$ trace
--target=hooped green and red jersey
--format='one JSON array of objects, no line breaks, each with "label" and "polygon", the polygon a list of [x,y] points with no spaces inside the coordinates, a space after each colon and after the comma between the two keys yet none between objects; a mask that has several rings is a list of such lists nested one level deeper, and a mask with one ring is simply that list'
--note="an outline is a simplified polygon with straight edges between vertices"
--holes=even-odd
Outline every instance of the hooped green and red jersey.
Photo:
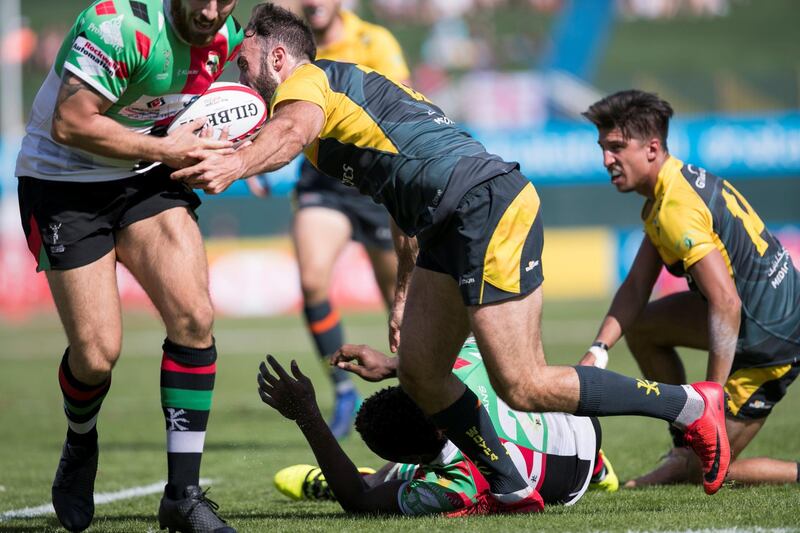
[{"label": "hooped green and red jersey", "polygon": [[17,162],[16,175],[63,181],[106,181],[134,176],[138,162],[108,158],[56,143],[50,133],[56,101],[63,75],[67,72],[79,78],[113,104],[105,115],[128,129],[149,135],[154,129],[166,124],[194,98],[206,91],[210,84],[218,79],[227,63],[233,60],[243,39],[243,29],[231,15],[209,45],[200,47],[188,44],[177,34],[170,19],[169,0],[98,0],[80,14],[63,42],[52,69],[37,95]]},{"label": "hooped green and red jersey", "polygon": [[[485,367],[474,340],[468,340],[461,349],[452,373],[475,393],[488,413],[494,428],[520,473],[529,479],[537,489],[541,487],[546,475],[558,475],[558,472],[547,472],[547,455],[574,456],[591,461],[590,472],[594,462],[596,438],[590,419],[562,413],[532,413],[512,410],[493,390]],[[489,490],[488,483],[472,462],[467,459],[449,440],[437,459],[427,464],[396,464],[386,476],[386,481],[397,479],[409,480],[399,488],[398,501],[401,511],[407,515],[418,515],[454,512],[475,504],[480,494]],[[588,485],[588,477],[582,488],[566,504],[573,504],[581,497]]]}]

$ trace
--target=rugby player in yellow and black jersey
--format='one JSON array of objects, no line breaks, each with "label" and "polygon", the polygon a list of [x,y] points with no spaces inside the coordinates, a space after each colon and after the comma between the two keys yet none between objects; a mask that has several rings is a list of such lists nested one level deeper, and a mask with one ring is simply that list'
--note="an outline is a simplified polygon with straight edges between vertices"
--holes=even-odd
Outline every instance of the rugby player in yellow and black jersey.
[{"label": "rugby player in yellow and black jersey", "polygon": [[661,385],[657,395],[645,392],[636,380],[592,366],[547,366],[540,337],[542,294],[542,231],[537,192],[514,163],[507,162],[487,151],[424,96],[364,66],[314,59],[314,44],[308,26],[289,12],[269,3],[257,6],[246,29],[240,57],[241,79],[271,101],[271,118],[251,146],[224,157],[210,153],[196,166],[173,173],[174,178],[216,194],[236,179],[279,168],[303,151],[311,162],[324,173],[354,187],[385,206],[404,236],[397,238],[402,257],[412,256],[409,236],[418,236],[419,254],[399,262],[412,268],[398,272],[399,281],[409,280],[406,293],[399,282],[397,304],[405,304],[400,334],[392,335],[390,345],[398,348],[397,374],[405,391],[485,475],[500,512],[526,512],[541,509],[541,497],[518,472],[476,395],[451,374],[456,355],[470,330],[474,333],[496,392],[511,408],[526,411],[561,411],[586,416],[638,414],[660,418],[680,426],[706,465],[706,492],[716,493],[727,470],[729,451],[725,431],[722,387],[717,384]]},{"label": "rugby player in yellow and black jersey", "polygon": [[[303,312],[308,330],[320,357],[327,359],[344,344],[344,330],[338,311],[329,298],[333,269],[350,240],[363,244],[381,294],[388,310],[392,308],[397,275],[397,258],[394,249],[388,214],[385,207],[360,194],[358,190],[328,177],[303,158],[293,197],[294,212],[291,227],[291,236],[297,260],[303,299]],[[342,0],[301,0],[300,5],[304,18],[314,34],[317,47],[316,58],[357,63],[373,69],[392,79],[404,82],[410,77],[399,43],[386,28],[365,21],[342,7]],[[334,367],[331,373],[335,394],[330,428],[339,440],[349,434],[361,399],[348,373]],[[270,188],[265,185],[266,174],[248,178],[249,189],[258,196],[267,196]]]},{"label": "rugby player in yellow and black jersey", "polygon": [[[613,94],[592,105],[584,115],[597,126],[604,164],[619,192],[635,191],[646,198],[642,214],[645,236],[627,278],[620,287],[601,326],[593,350],[614,345],[623,335],[646,378],[669,383],[682,383],[687,379],[676,346],[689,347],[708,351],[707,379],[724,385],[727,395],[727,428],[734,458],[747,446],[800,372],[800,276],[788,253],[741,194],[730,183],[697,166],[683,162],[668,153],[666,141],[672,106],[651,93],[632,90]],[[732,462],[728,478],[732,480],[754,483],[798,481],[798,462],[750,457]],[[679,435],[673,435],[675,447],[663,465],[629,485],[679,482],[693,475]],[[663,264],[674,275],[687,277],[691,289],[647,303]],[[590,363],[595,354],[587,353],[585,359]]]}]

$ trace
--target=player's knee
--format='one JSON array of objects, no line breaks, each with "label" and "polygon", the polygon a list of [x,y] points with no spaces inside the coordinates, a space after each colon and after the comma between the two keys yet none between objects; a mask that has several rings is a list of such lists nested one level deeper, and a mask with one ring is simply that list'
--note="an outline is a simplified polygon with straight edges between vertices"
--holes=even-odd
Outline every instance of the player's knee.
[{"label": "player's knee", "polygon": [[111,372],[120,354],[122,342],[109,336],[96,338],[90,343],[73,343],[70,347],[70,368],[77,379],[83,383],[94,384],[105,380]]},{"label": "player's knee", "polygon": [[647,325],[640,321],[638,321],[631,325],[625,332],[625,336],[626,344],[631,352],[635,357],[645,347],[652,344],[652,336]]},{"label": "player's knee", "polygon": [[543,410],[547,393],[544,387],[537,386],[536,381],[527,381],[521,376],[505,376],[504,379],[496,380],[495,389],[499,397],[512,409],[519,411],[538,411]]},{"label": "player's knee", "polygon": [[173,326],[170,332],[175,338],[179,339],[183,342],[193,343],[202,342],[210,337],[213,325],[214,315],[213,308],[209,302],[204,305],[194,306],[177,317]]},{"label": "player's knee", "polygon": [[313,267],[305,267],[301,273],[301,288],[305,302],[318,302],[327,299],[329,280],[329,272],[327,268]]}]

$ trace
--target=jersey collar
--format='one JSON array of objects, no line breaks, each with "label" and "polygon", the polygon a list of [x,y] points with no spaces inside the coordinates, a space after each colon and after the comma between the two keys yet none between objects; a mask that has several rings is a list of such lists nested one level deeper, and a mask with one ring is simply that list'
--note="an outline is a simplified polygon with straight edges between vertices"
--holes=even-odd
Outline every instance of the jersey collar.
[{"label": "jersey collar", "polygon": [[660,197],[668,186],[674,176],[679,173],[683,165],[682,161],[672,156],[670,156],[664,163],[659,171],[654,192],[656,198]]}]

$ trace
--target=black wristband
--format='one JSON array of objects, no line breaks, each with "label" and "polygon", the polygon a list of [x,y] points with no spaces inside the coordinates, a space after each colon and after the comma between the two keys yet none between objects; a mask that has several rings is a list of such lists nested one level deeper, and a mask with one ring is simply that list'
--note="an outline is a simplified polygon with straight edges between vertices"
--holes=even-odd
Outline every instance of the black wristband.
[{"label": "black wristband", "polygon": [[609,347],[607,344],[601,341],[594,341],[591,346],[596,347],[598,347],[606,351],[608,351]]}]

